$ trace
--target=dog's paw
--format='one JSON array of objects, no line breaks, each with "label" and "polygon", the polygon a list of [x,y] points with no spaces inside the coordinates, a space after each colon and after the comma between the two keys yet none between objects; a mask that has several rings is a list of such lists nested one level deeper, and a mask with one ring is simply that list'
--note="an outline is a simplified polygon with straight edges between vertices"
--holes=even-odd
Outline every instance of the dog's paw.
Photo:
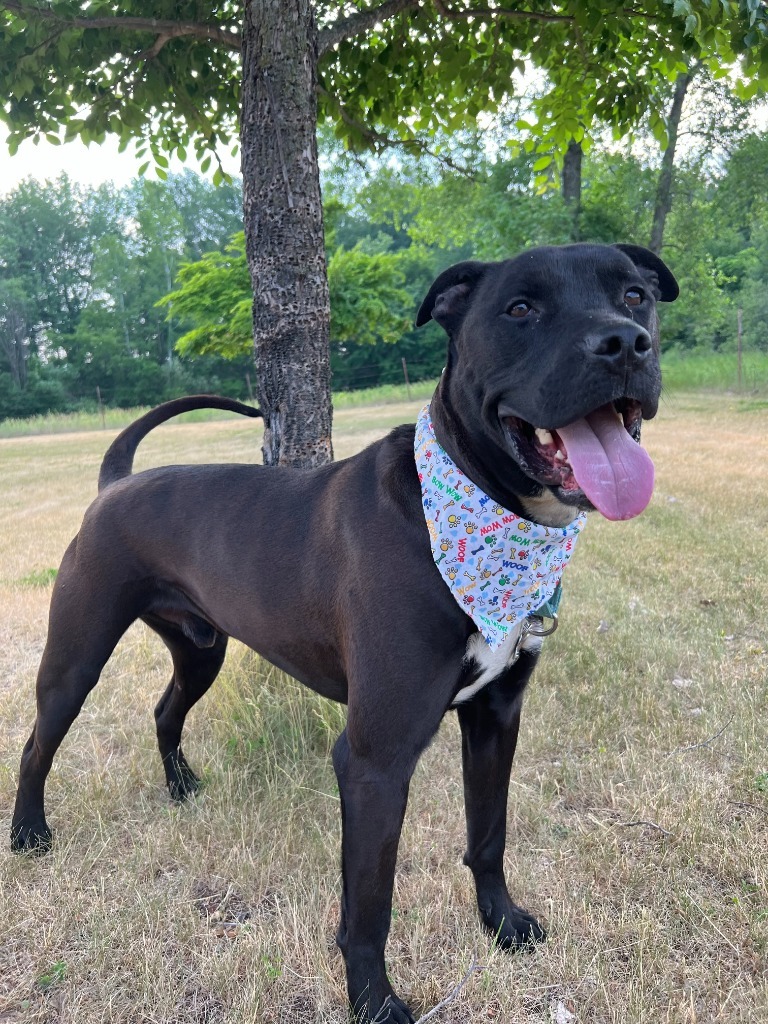
[{"label": "dog's paw", "polygon": [[182,802],[195,794],[202,787],[202,782],[189,765],[180,747],[177,752],[170,756],[166,763],[167,782],[170,795],[175,801]]},{"label": "dog's paw", "polygon": [[365,1007],[357,1011],[351,1010],[350,1020],[355,1024],[415,1024],[415,1019],[405,1003],[391,992],[380,1004],[376,1011],[368,1000]]},{"label": "dog's paw", "polygon": [[507,897],[501,906],[497,903],[481,905],[479,907],[484,926],[493,936],[496,944],[499,948],[509,951],[532,949],[537,944],[546,940],[546,932],[532,915],[516,905]]},{"label": "dog's paw", "polygon": [[53,840],[52,832],[44,819],[36,824],[26,824],[12,825],[11,832],[11,848],[12,852],[36,856],[40,856],[48,852],[51,848]]},{"label": "dog's paw", "polygon": [[[394,992],[385,975],[380,976],[378,983],[373,981],[369,973],[365,971],[368,981],[356,984],[354,978],[348,978],[348,989],[350,1008],[350,1021],[354,1024],[414,1024],[415,1019],[407,1006]],[[360,993],[356,998],[354,993]]]}]

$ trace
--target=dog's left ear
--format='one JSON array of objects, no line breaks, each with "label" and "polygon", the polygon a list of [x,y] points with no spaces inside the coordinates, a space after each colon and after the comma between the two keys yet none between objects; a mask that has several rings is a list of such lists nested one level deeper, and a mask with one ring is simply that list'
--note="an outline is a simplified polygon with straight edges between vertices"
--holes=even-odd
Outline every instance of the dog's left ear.
[{"label": "dog's left ear", "polygon": [[432,318],[446,330],[455,326],[457,322],[465,313],[468,305],[467,300],[489,265],[478,261],[465,261],[454,265],[441,273],[433,283],[418,312],[416,320],[416,327],[423,326]]},{"label": "dog's left ear", "polygon": [[623,252],[633,261],[635,265],[651,272],[656,298],[661,301],[673,301],[679,296],[679,286],[674,276],[664,262],[653,252],[645,247],[629,244],[618,243],[613,246]]}]

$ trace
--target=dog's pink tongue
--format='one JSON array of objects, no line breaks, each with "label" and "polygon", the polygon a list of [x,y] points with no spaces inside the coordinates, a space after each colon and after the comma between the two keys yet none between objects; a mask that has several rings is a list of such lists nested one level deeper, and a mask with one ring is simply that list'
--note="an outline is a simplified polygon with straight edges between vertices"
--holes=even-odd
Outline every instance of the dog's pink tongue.
[{"label": "dog's pink tongue", "polygon": [[557,430],[567,450],[567,458],[577,482],[595,507],[609,520],[624,520],[634,517],[644,510],[652,496],[654,481],[654,466],[648,454],[627,432],[611,404],[592,412],[585,418]]}]

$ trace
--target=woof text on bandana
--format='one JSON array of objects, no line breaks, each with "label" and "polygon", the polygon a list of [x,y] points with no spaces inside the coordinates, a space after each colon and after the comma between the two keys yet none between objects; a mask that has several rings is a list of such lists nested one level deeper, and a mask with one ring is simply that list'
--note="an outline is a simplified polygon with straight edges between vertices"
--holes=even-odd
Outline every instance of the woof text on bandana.
[{"label": "woof text on bandana", "polygon": [[578,536],[586,521],[586,513],[581,513],[566,528],[547,527],[522,518],[498,504],[464,475],[436,440],[428,403],[417,420],[414,449],[417,469],[422,490],[422,500],[434,561],[456,600],[475,623],[492,650],[496,650],[516,629],[517,623],[540,608],[552,597],[573,551]]}]

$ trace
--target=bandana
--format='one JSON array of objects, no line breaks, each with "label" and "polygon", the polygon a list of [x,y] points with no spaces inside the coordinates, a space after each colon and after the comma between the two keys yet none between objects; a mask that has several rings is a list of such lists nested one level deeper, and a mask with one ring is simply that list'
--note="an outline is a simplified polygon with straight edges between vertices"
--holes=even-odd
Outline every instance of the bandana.
[{"label": "bandana", "polygon": [[516,624],[549,603],[551,607],[559,601],[559,584],[562,573],[570,558],[578,536],[586,521],[586,513],[582,512],[566,528],[548,527],[524,519],[500,505],[464,476],[436,439],[428,403],[420,414],[416,427],[414,452],[422,493],[422,501],[435,564],[462,610],[472,618],[491,650],[497,650],[509,636],[517,634]]}]

